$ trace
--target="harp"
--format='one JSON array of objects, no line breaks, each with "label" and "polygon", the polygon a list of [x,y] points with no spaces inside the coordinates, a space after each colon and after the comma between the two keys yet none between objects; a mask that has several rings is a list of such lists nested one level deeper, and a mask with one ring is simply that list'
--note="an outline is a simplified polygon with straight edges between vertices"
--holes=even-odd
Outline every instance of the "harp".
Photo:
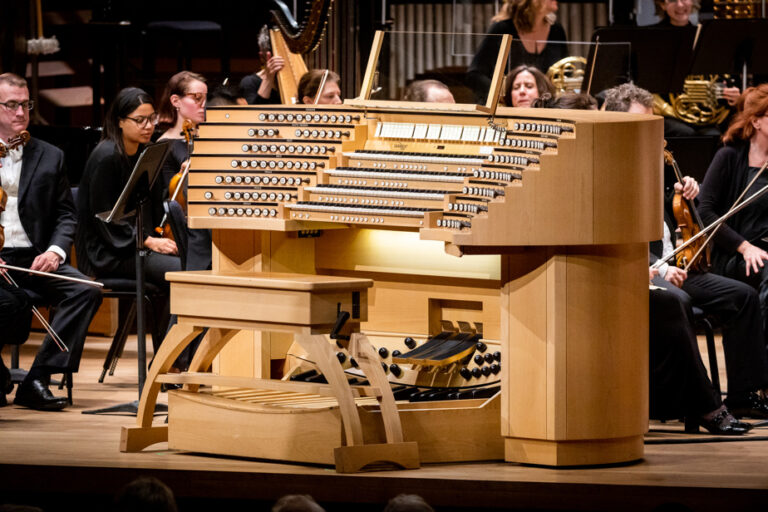
[{"label": "harp", "polygon": [[277,28],[269,29],[267,42],[271,45],[272,54],[285,58],[286,65],[278,74],[278,82],[282,104],[295,104],[300,102],[298,95],[298,84],[302,75],[308,71],[303,55],[316,49],[320,42],[326,27],[331,7],[332,0],[315,0],[311,2],[309,14],[299,23],[295,20],[286,5],[281,0],[272,0],[273,6],[270,10],[275,20]]}]

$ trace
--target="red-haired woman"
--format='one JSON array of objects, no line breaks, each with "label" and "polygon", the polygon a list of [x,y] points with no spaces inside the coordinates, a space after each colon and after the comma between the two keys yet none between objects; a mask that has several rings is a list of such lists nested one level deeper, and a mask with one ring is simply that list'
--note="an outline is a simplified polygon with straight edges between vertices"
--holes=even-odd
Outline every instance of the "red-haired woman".
[{"label": "red-haired woman", "polygon": [[[746,90],[743,99],[743,110],[737,114],[724,136],[725,147],[721,148],[715,156],[705,176],[699,197],[701,215],[704,222],[709,224],[729,210],[768,159],[768,83]],[[762,311],[764,328],[768,326],[768,270],[768,256],[768,193],[727,220],[717,234],[712,252],[714,269],[717,273],[749,283],[758,289]],[[768,184],[768,172],[762,172],[743,197],[747,197]]]}]

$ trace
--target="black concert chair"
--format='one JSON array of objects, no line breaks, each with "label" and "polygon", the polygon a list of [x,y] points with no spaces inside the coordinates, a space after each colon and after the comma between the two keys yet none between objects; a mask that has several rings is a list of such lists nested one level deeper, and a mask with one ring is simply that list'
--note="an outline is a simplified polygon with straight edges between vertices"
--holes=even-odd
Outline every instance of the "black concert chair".
[{"label": "black concert chair", "polygon": [[[104,285],[101,296],[105,299],[113,298],[118,299],[119,308],[121,315],[119,326],[113,338],[104,361],[103,368],[98,382],[103,383],[106,374],[113,375],[119,358],[122,357],[127,337],[135,323],[136,311],[136,280],[127,278],[108,278],[97,278]],[[147,321],[147,325],[152,336],[153,347],[156,351],[161,340],[156,331],[151,298],[155,295],[160,294],[160,290],[150,283],[145,283],[144,305]],[[86,275],[93,276],[94,272],[86,258],[82,257],[77,261],[79,271]],[[76,254],[85,254],[83,241],[78,231],[75,237]],[[72,188],[72,195],[77,205],[77,188]],[[123,316],[124,311],[128,312]]]}]

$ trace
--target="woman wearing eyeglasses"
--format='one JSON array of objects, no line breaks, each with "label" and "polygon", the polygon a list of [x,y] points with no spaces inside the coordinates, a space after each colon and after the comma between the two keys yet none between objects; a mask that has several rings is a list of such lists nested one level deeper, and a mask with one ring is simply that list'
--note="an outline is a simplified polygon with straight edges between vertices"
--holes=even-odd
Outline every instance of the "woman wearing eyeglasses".
[{"label": "woman wearing eyeglasses", "polygon": [[[145,145],[150,142],[158,117],[151,98],[143,89],[127,88],[120,91],[107,112],[101,141],[88,158],[77,196],[79,222],[76,243],[78,262],[81,270],[97,277],[112,277],[135,278],[135,230],[132,219],[108,224],[96,218],[95,214],[112,210]],[[168,296],[169,286],[165,278],[165,272],[181,270],[175,241],[153,236],[152,228],[160,223],[162,198],[160,187],[156,184],[152,191],[151,208],[145,208],[143,244],[150,251],[145,259],[146,280],[164,292],[153,304],[155,323],[155,339],[161,340],[167,329],[169,317]]]},{"label": "woman wearing eyeglasses", "polygon": [[205,108],[208,89],[204,77],[191,71],[181,71],[172,76],[165,89],[159,108],[159,125],[164,131],[158,140],[172,139],[171,150],[162,169],[161,178],[164,199],[169,197],[168,190],[170,181],[180,170],[182,165],[189,157],[183,128],[186,122],[195,131],[197,125],[205,120]]}]

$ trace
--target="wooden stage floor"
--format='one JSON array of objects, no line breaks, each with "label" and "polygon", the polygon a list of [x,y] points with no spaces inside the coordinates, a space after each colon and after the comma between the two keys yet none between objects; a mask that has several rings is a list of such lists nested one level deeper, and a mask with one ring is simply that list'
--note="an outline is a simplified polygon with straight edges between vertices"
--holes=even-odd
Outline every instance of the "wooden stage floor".
[{"label": "wooden stage floor", "polygon": [[[418,470],[338,475],[331,468],[199,455],[172,451],[162,444],[141,453],[122,453],[118,450],[120,427],[135,422],[130,416],[83,416],[82,411],[130,401],[137,397],[135,339],[118,365],[116,374],[99,385],[97,381],[110,339],[93,337],[87,342],[80,373],[75,376],[74,406],[60,412],[38,412],[12,405],[0,409],[0,503],[32,503],[50,510],[105,510],[116,490],[139,475],[154,475],[168,484],[176,494],[181,510],[268,510],[277,498],[288,493],[311,493],[328,510],[381,510],[388,498],[400,493],[419,493],[438,510],[539,510],[650,511],[665,503],[681,503],[696,511],[719,511],[768,510],[768,427],[758,428],[739,441],[661,432],[656,430],[681,430],[680,424],[652,424],[643,461],[617,467],[558,469],[522,466],[501,461],[444,465],[427,465]],[[22,349],[22,367],[29,366],[41,337],[37,336]],[[659,443],[670,440],[707,442]]]}]

